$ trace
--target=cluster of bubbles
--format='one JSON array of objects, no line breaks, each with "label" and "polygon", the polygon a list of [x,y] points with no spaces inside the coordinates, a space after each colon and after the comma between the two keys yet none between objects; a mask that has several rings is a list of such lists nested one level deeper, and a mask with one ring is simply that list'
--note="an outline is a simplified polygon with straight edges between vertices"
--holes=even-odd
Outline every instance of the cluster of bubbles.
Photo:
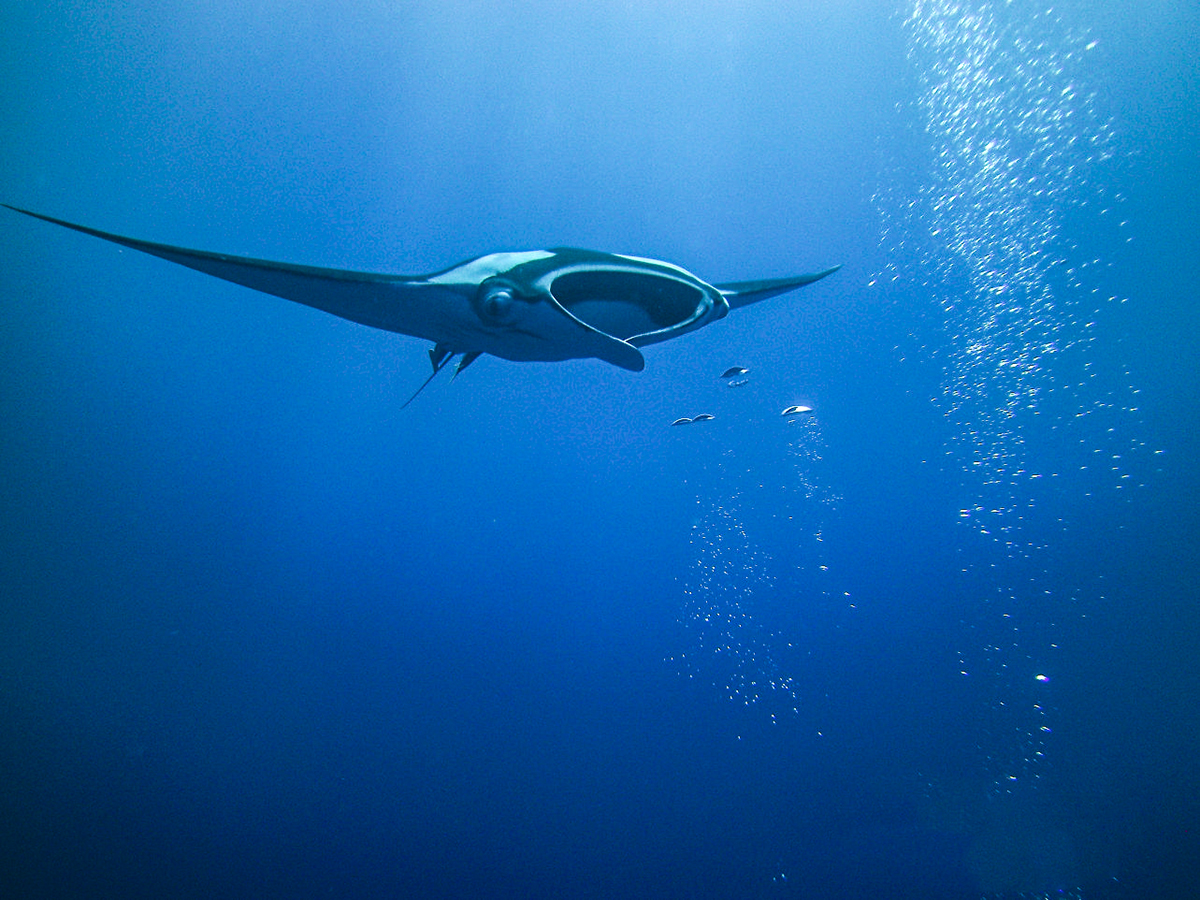
[{"label": "cluster of bubbles", "polygon": [[[787,454],[792,458],[796,488],[803,494],[805,500],[815,503],[820,507],[832,507],[842,498],[818,475],[825,451],[825,442],[818,418],[814,415],[800,415],[788,420],[788,427],[791,432]],[[808,407],[792,407],[788,408],[808,411]]]},{"label": "cluster of bubbles", "polygon": [[771,636],[755,616],[755,607],[776,588],[776,577],[770,572],[771,557],[752,542],[739,515],[740,493],[736,493],[715,504],[698,497],[698,515],[692,527],[691,546],[696,550],[692,570],[684,591],[684,604],[679,618],[689,636],[688,647],[672,658],[685,676],[710,681],[727,699],[748,706],[758,704],[766,692],[779,695],[794,705],[797,699],[795,681],[781,669],[770,648]]},{"label": "cluster of bubbles", "polygon": [[[1113,128],[1095,113],[1093,96],[1080,87],[1080,69],[1096,42],[1070,32],[1049,8],[1028,0],[917,0],[906,22],[909,61],[916,76],[917,111],[931,142],[931,168],[915,197],[904,204],[910,217],[894,221],[916,242],[925,284],[943,311],[948,346],[939,355],[945,368],[940,403],[955,428],[946,455],[960,464],[978,496],[960,513],[967,526],[995,539],[1016,554],[1035,549],[1020,536],[1021,520],[1030,506],[1031,482],[1061,473],[1032,464],[1028,445],[1032,432],[1063,427],[1112,411],[1133,411],[1130,403],[1093,395],[1096,373],[1086,358],[1087,345],[1096,339],[1094,313],[1081,300],[1096,300],[1100,288],[1087,289],[1083,280],[1099,259],[1071,262],[1081,251],[1063,238],[1064,217],[1071,208],[1105,203],[1104,191],[1089,182],[1089,174],[1112,155]],[[1120,489],[1130,480],[1120,464],[1124,451],[1141,447],[1132,438],[1127,447],[1092,448],[1108,455]]]},{"label": "cluster of bubbles", "polygon": [[[794,620],[799,606],[811,607],[800,584],[806,574],[827,596],[828,570],[821,552],[824,513],[840,499],[825,484],[819,472],[825,445],[817,416],[803,413],[789,418],[775,434],[780,446],[773,458],[787,461],[780,486],[763,479],[744,489],[737,487],[742,463],[731,448],[723,452],[715,464],[715,488],[699,494],[690,537],[694,560],[685,582],[681,618],[686,646],[670,659],[683,676],[703,683],[731,702],[755,710],[775,724],[800,712],[803,686],[797,666],[812,649],[798,645]],[[785,552],[798,554],[797,559],[772,557],[747,530],[750,516],[774,521],[791,520],[801,537]]]},{"label": "cluster of bubbles", "polygon": [[[1066,213],[1089,207],[1098,226],[1115,218],[1104,190],[1090,179],[1112,153],[1114,130],[1096,113],[1094,96],[1083,88],[1082,70],[1097,42],[1066,27],[1053,10],[1030,0],[914,0],[904,25],[916,99],[914,110],[930,146],[929,168],[920,186],[907,197],[894,185],[877,196],[891,258],[912,261],[921,273],[919,288],[937,302],[946,331],[942,347],[923,347],[922,356],[942,362],[939,404],[951,427],[945,457],[961,470],[964,499],[958,522],[981,540],[964,541],[964,574],[982,601],[980,614],[963,618],[968,632],[959,660],[965,677],[983,673],[995,686],[985,733],[994,792],[1008,792],[1019,782],[1041,777],[1054,709],[1046,696],[1049,680],[1040,670],[1057,648],[1051,619],[1070,604],[1073,588],[1053,584],[1046,540],[1065,520],[1052,518],[1050,484],[1104,460],[1102,481],[1118,490],[1132,483],[1123,458],[1143,445],[1118,425],[1136,411],[1128,378],[1116,389],[1101,388],[1089,356],[1098,311],[1109,301],[1093,286],[1102,264],[1066,239]],[[905,278],[895,262],[875,280]]]}]

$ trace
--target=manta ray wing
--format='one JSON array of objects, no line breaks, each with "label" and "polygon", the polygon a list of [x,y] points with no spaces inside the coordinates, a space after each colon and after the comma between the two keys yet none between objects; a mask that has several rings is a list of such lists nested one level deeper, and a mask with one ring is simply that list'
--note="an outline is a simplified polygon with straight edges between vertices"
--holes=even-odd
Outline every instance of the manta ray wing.
[{"label": "manta ray wing", "polygon": [[814,283],[840,270],[840,265],[819,272],[790,277],[719,284],[715,286],[725,298],[732,310],[794,290],[800,287]]},{"label": "manta ray wing", "polygon": [[370,327],[437,340],[414,316],[406,315],[394,301],[399,287],[424,283],[423,278],[359,272],[299,265],[196,250],[131,238],[91,228],[8,205],[2,204],[8,209],[160,258],[230,282],[316,308]]}]

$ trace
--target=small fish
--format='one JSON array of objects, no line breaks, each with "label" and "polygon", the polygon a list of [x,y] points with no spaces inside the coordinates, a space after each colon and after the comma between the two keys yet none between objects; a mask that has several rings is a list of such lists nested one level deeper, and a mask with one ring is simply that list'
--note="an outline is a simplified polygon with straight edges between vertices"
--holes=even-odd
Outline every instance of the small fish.
[{"label": "small fish", "polygon": [[808,406],[798,405],[788,407],[782,411],[781,415],[787,416],[813,412],[812,408]]},{"label": "small fish", "polygon": [[715,417],[711,414],[703,413],[697,415],[693,417],[692,421],[697,422],[713,420]]},{"label": "small fish", "polygon": [[677,426],[689,424],[694,420],[688,417],[681,417],[670,423],[672,427]]},{"label": "small fish", "polygon": [[721,378],[726,379],[747,374],[749,370],[747,368],[739,366],[735,366],[727,369],[721,376]]}]

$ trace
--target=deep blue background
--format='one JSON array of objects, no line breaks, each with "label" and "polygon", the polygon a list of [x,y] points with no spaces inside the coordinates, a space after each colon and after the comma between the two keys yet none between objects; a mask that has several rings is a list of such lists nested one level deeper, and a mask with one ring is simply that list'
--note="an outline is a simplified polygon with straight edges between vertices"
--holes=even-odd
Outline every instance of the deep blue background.
[{"label": "deep blue background", "polygon": [[[934,403],[943,372],[913,349],[944,341],[940,311],[913,276],[885,288],[877,273],[920,265],[880,238],[880,187],[918,181],[927,144],[913,115],[901,9],[884,2],[632,4],[65,3],[15,2],[0,12],[0,200],[142,239],[314,265],[419,274],[492,250],[576,245],[667,259],[719,282],[846,265],[836,277],[649,351],[638,376],[591,361],[525,366],[487,358],[399,410],[428,367],[423,342],[376,332],[5,212],[0,240],[0,897],[237,897],[973,897],[994,886],[1096,897],[1193,896],[1200,814],[1197,589],[1197,174],[1197,10],[1169,0],[1060,7],[1064,22],[1099,41],[1086,70],[1099,112],[1114,119],[1115,156],[1096,177],[1128,225],[1118,233],[1067,210],[1067,243],[1104,264],[1086,285],[1128,301],[1099,308],[1091,351],[1100,393],[1138,388],[1138,411],[1103,420],[1145,449],[1124,461],[1137,487],[1117,493],[1103,477],[1078,474],[1078,449],[1046,440],[1028,452],[1065,475],[1026,534],[1042,544],[1035,580],[1071,600],[1021,608],[1030,653],[1054,640],[1053,735],[1035,783],[997,794],[995,780],[1025,719],[997,712],[1025,702],[999,669],[964,681],[958,659],[985,660],[993,589],[1026,593],[1027,567],[1006,557],[989,578],[961,576],[964,556],[989,567],[992,551],[957,523],[975,488],[944,452],[955,426]],[[671,661],[694,635],[678,621],[702,554],[696,519],[733,499],[751,542],[770,554],[776,589],[753,608],[795,645],[777,662],[797,677],[798,711],[775,725],[702,679],[684,679]],[[825,455],[816,474],[832,505],[797,499],[795,437],[776,412],[793,401],[817,406]],[[714,376],[735,362],[753,367],[743,393],[727,392]],[[836,590],[812,590],[813,530]],[[704,432],[665,425],[704,408],[719,415]]]}]

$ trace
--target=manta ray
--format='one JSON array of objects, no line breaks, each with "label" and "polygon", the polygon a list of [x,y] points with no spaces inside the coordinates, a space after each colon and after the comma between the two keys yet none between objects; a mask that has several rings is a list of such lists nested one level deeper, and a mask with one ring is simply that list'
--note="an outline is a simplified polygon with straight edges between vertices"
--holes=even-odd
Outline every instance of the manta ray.
[{"label": "manta ray", "polygon": [[428,354],[434,369],[406,406],[453,357],[459,357],[454,375],[485,353],[515,362],[553,362],[592,357],[635,372],[646,367],[641,347],[678,337],[724,317],[729,311],[815,282],[836,271],[840,265],[807,275],[711,285],[675,264],[635,256],[571,248],[490,253],[432,274],[417,276],[371,273],[291,264],[190,249],[122,236],[0,203],[10,210],[127,247],[249,288],[319,309],[356,323],[434,342]]}]

